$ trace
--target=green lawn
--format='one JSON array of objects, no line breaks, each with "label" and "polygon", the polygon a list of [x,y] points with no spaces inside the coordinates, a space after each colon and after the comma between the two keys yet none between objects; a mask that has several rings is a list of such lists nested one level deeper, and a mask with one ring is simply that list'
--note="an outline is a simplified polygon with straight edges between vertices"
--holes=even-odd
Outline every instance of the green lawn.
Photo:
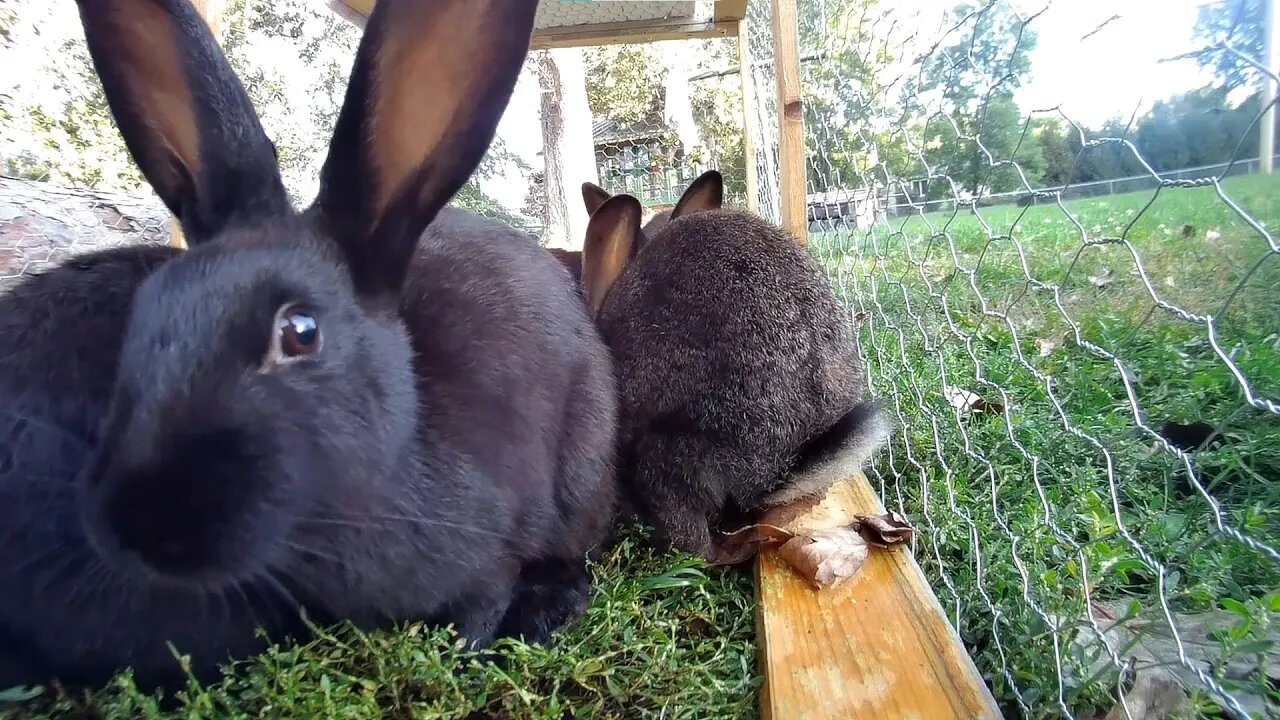
[{"label": "green lawn", "polygon": [[[1274,548],[1280,544],[1280,425],[1270,413],[1244,407],[1238,383],[1208,342],[1205,326],[1155,306],[1125,245],[1091,242],[1100,237],[1125,237],[1159,297],[1187,311],[1218,318],[1218,342],[1261,397],[1280,397],[1280,258],[1266,255],[1265,242],[1208,187],[1130,195],[1036,208],[997,207],[966,214],[896,220],[869,233],[818,234],[811,245],[832,271],[843,298],[868,315],[860,333],[874,385],[906,427],[876,466],[890,505],[902,507],[922,531],[916,553],[1009,716],[1056,717],[1059,698],[1080,718],[1111,707],[1115,674],[1096,669],[1099,647],[1075,643],[1087,589],[1095,601],[1134,603],[1145,613],[1159,596],[1156,575],[1141,559],[1135,545],[1166,567],[1165,595],[1174,614],[1225,608],[1241,616],[1221,638],[1223,659],[1260,649],[1279,603],[1265,594],[1280,586],[1280,564],[1215,531],[1215,514],[1203,495],[1220,502],[1224,524]],[[588,618],[547,648],[505,645],[500,664],[481,663],[456,648],[443,633],[412,626],[401,632],[366,635],[343,628],[302,647],[283,647],[237,667],[219,686],[189,689],[177,710],[162,711],[123,678],[91,697],[60,697],[53,691],[9,709],[22,717],[248,717],[455,718],[480,710],[488,716],[518,718],[734,718],[754,716],[757,686],[750,577],[739,571],[704,568],[686,556],[653,554],[633,532],[596,569],[598,582]],[[1138,432],[1120,370],[1103,352],[1115,353],[1128,376],[1144,422],[1205,420],[1223,426],[1229,442],[1195,459],[1199,489],[1169,453],[1150,453],[1151,437]],[[1252,218],[1280,224],[1280,180],[1245,177],[1224,183],[1224,190]],[[942,387],[961,387],[995,402],[1005,390],[1011,429],[999,413],[958,417]],[[1035,342],[1067,332],[1067,339],[1042,358]],[[1066,431],[1054,398],[1073,429],[1099,441],[1107,451]],[[1225,678],[1232,688],[1259,690],[1260,682]],[[1217,712],[1208,695],[1196,696],[1204,715]],[[1100,288],[1089,280],[1108,270],[1115,278]]]},{"label": "green lawn", "polygon": [[704,568],[692,557],[652,554],[634,531],[621,541],[596,569],[598,584],[586,619],[545,648],[512,643],[501,646],[499,663],[483,662],[460,650],[450,634],[414,625],[397,632],[365,634],[346,627],[329,633],[302,647],[277,647],[255,661],[240,664],[216,687],[193,686],[181,695],[179,708],[162,711],[153,697],[140,694],[124,676],[96,695],[54,698],[51,691],[14,711],[17,717],[188,718],[467,718],[473,711],[492,718],[734,718],[754,716],[756,683],[751,582],[748,574],[720,568]]},{"label": "green lawn", "polygon": [[[1216,642],[1214,672],[1231,693],[1278,697],[1262,676],[1238,678],[1224,670],[1231,659],[1271,648],[1280,600],[1280,562],[1219,532],[1217,522],[1273,549],[1280,547],[1280,421],[1273,413],[1246,406],[1239,381],[1212,347],[1203,316],[1215,317],[1217,342],[1258,397],[1280,400],[1280,258],[1212,187],[1170,189],[1028,208],[998,207],[893,220],[871,232],[834,233],[812,239],[846,300],[867,315],[860,337],[878,395],[889,397],[906,429],[876,467],[892,504],[900,504],[924,531],[917,553],[1009,716],[1059,717],[1060,702],[1079,716],[1105,712],[1114,701],[1115,673],[1098,666],[1103,647],[1079,639],[1087,589],[1094,601],[1127,608],[1144,619],[1159,609],[1158,576],[1141,554],[1166,568],[1164,595],[1180,629],[1193,625],[1195,613],[1221,608],[1235,613]],[[1173,453],[1151,451],[1153,435],[1141,431],[1131,403],[1152,430],[1165,421],[1203,421],[1222,428],[1228,442],[1193,459],[1196,483]],[[1280,228],[1280,178],[1246,177],[1224,181],[1221,191],[1257,222]],[[968,390],[988,402],[1008,406],[1008,426],[1002,413],[960,412],[947,400],[946,387]],[[1198,712],[1212,716],[1218,710],[1206,695],[1195,694]]]}]

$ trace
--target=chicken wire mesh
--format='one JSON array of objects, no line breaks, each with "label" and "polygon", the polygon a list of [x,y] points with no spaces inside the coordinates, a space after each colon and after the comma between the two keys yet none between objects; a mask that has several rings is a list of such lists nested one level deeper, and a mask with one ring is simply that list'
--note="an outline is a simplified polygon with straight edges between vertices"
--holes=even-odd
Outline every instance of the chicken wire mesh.
[{"label": "chicken wire mesh", "polygon": [[[1256,174],[1258,98],[1238,106],[1239,123],[1216,126],[1229,153],[1221,164],[1187,169],[1186,145],[1162,149],[1142,124],[1115,122],[1093,131],[1059,108],[1022,110],[1014,99],[1046,10],[1001,2],[952,7],[928,23],[912,8],[842,0],[799,2],[801,61],[810,246],[856,319],[870,383],[900,428],[869,474],[888,506],[909,516],[920,530],[915,551],[944,607],[1007,715],[1029,717],[1276,716],[1279,669],[1275,639],[1280,600],[1280,421],[1279,246],[1269,230],[1280,218],[1273,177]],[[758,101],[751,122],[760,180],[759,212],[777,220],[777,135],[769,1],[753,0],[747,22]],[[1229,39],[1206,50],[1247,58]]]},{"label": "chicken wire mesh", "polygon": [[702,173],[715,168],[726,177],[726,203],[741,206],[746,202],[743,112],[736,46],[732,40],[714,39],[603,46],[584,49],[590,110],[593,154],[599,184],[612,194],[626,193],[636,197],[650,214],[670,210],[690,183]]},{"label": "chicken wire mesh", "polygon": [[[1202,163],[1145,152],[1132,121],[1092,130],[1059,108],[1023,109],[1010,101],[1035,32],[1045,28],[1041,10],[998,2],[943,11],[934,28],[909,12],[859,0],[801,0],[799,21],[810,244],[860,325],[860,350],[872,385],[900,426],[893,442],[869,473],[889,506],[909,516],[921,530],[915,551],[944,607],[1009,716],[1150,718],[1140,703],[1188,715],[1275,715],[1277,696],[1276,614],[1280,612],[1279,425],[1280,367],[1280,247],[1269,231],[1280,212],[1276,183],[1256,171],[1256,106],[1226,131],[1229,159]],[[743,68],[734,40],[693,40],[584,50],[595,170],[607,190],[635,195],[652,213],[669,208],[692,177],[714,166],[725,175],[730,204],[746,204],[774,222],[780,218],[774,60],[769,0],[751,0]],[[168,239],[167,216],[157,200],[5,179],[0,180],[0,293],[18,277],[88,249]],[[1254,58],[1253,49],[1227,42],[1215,50],[1227,57]],[[317,102],[340,95],[342,82],[326,76]],[[268,19],[288,37],[295,19]],[[755,169],[755,189],[748,198],[747,163]],[[743,76],[756,91],[743,104]],[[636,76],[599,70],[637,67]]]}]

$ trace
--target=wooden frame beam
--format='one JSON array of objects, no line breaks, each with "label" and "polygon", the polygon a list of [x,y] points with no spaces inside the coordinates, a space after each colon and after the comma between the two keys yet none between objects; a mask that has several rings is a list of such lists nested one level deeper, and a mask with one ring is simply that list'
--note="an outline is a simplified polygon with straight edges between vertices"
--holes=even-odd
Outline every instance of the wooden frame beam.
[{"label": "wooden frame beam", "polygon": [[559,27],[536,30],[531,41],[531,49],[569,48],[576,47],[639,43],[696,38],[728,37],[734,35],[737,29],[737,21],[720,21],[702,22],[661,19]]},{"label": "wooden frame beam", "polygon": [[803,104],[800,89],[800,72],[796,0],[772,0],[771,11],[776,79],[776,101],[779,127],[780,213],[783,227],[802,245],[807,245],[806,183],[803,114]]},{"label": "wooden frame beam", "polygon": [[[845,720],[849,718],[927,718],[931,720],[999,720],[1003,715],[980,674],[945,615],[908,546],[889,549],[872,548],[862,568],[844,585],[817,591],[771,549],[761,554],[756,565],[757,609],[757,639],[764,678],[760,703],[761,720]],[[885,511],[866,477],[859,473],[836,485],[813,513],[815,517],[851,522],[856,514],[879,514]]]},{"label": "wooden frame beam", "polygon": [[[700,22],[685,18],[670,18],[576,25],[549,28],[535,29],[530,50],[642,43],[671,40],[724,37],[735,36],[740,21],[746,17],[748,0],[716,0],[712,21]],[[377,0],[328,0],[329,6],[357,25],[362,25]]]},{"label": "wooden frame beam", "polygon": [[754,126],[756,102],[754,77],[750,47],[750,34],[746,19],[738,21],[737,38],[743,117],[743,148],[745,159],[746,204],[748,211],[758,214],[759,206],[759,191],[758,172],[755,141],[752,131]]}]

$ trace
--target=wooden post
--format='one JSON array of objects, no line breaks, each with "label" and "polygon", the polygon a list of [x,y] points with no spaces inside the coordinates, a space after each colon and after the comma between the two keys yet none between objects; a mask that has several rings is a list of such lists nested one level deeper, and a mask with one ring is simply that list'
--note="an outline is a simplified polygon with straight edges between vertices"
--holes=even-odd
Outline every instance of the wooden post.
[{"label": "wooden post", "polygon": [[[907,545],[889,549],[872,548],[862,568],[845,585],[818,591],[792,570],[772,549],[761,554],[756,563],[757,607],[757,640],[764,680],[759,713],[764,720],[845,720],[849,718],[926,718],[930,720],[1000,720],[1000,710],[933,593]],[[878,514],[885,511],[867,479],[860,473],[834,486],[811,517],[851,522],[856,514]]]},{"label": "wooden post", "polygon": [[807,244],[806,185],[803,110],[800,86],[796,0],[772,0],[772,30],[774,38],[774,55],[777,84],[776,88],[779,129],[780,213],[783,227],[792,234],[801,245]]},{"label": "wooden post", "polygon": [[748,21],[744,18],[738,22],[737,36],[739,65],[743,111],[743,148],[745,160],[746,202],[747,210],[758,215],[759,199],[759,186],[755,139],[753,134],[756,106],[756,102]]},{"label": "wooden post", "polygon": [[[222,21],[225,11],[225,0],[191,0],[194,6],[200,13],[209,27],[214,37],[219,39],[222,27]],[[180,223],[176,217],[171,217],[169,222],[170,234],[169,246],[181,248],[187,247]]]},{"label": "wooden post", "polygon": [[1262,103],[1267,107],[1260,121],[1260,144],[1259,165],[1261,174],[1271,174],[1273,166],[1275,130],[1276,126],[1276,109],[1272,103],[1277,94],[1278,85],[1274,74],[1280,72],[1280,40],[1276,12],[1276,0],[1265,0],[1264,28],[1264,60],[1267,71],[1262,77]]}]

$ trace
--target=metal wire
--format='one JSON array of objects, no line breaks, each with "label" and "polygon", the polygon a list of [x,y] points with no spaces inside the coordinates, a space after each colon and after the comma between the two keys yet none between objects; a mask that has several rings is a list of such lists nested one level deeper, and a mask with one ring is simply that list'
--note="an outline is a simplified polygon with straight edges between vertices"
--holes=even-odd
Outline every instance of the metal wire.
[{"label": "metal wire", "polygon": [[[1266,604],[1265,591],[1280,567],[1276,518],[1248,519],[1254,495],[1224,481],[1224,457],[1243,463],[1276,436],[1277,384],[1257,364],[1257,353],[1271,354],[1280,326],[1266,289],[1280,265],[1268,218],[1253,216],[1226,178],[1252,170],[1244,161],[1191,172],[1157,172],[1127,137],[1093,137],[1059,109],[1023,115],[1023,136],[1013,150],[989,147],[985,110],[974,115],[940,97],[946,90],[972,88],[983,107],[1013,80],[1024,37],[1044,12],[1020,15],[998,0],[990,1],[925,37],[906,9],[819,0],[801,19],[801,52],[845,60],[823,69],[802,68],[809,174],[810,244],[861,325],[860,348],[872,386],[891,410],[901,430],[871,473],[885,500],[919,524],[918,553],[936,591],[1007,713],[1030,717],[1138,717],[1122,699],[1137,694],[1142,679],[1171,681],[1189,695],[1196,714],[1215,706],[1235,717],[1276,710],[1265,668],[1244,678],[1226,642],[1206,651],[1205,618],[1231,625],[1219,608]],[[1173,264],[1152,227],[1183,201],[1205,202],[1207,187],[1221,208],[1222,229],[1243,261],[1223,297],[1176,301],[1171,290],[1214,273],[1192,254]],[[1080,139],[1076,160],[1120,147],[1142,170],[1137,176],[1080,186],[1035,187],[1017,156],[1035,117],[1054,117]],[[959,159],[930,153],[928,130],[940,127],[977,152],[983,178],[1004,170],[1017,175],[1014,192],[970,191],[953,174]],[[1188,451],[1161,432],[1162,419],[1205,420],[1237,449]],[[776,175],[776,127],[770,92],[760,92],[757,165],[762,175]],[[753,0],[748,20],[755,57],[772,54],[769,2]],[[1115,192],[1133,192],[1123,221],[1089,225]],[[974,48],[998,29],[1008,62],[978,64]],[[1222,577],[1193,593],[1182,575],[1225,558]],[[1164,377],[1166,348],[1142,340],[1145,332],[1179,343],[1181,375]],[[921,81],[925,68],[941,61],[952,77],[942,91],[929,92]],[[1181,516],[1189,543],[1179,545],[1153,528]],[[761,213],[776,219],[777,189],[762,187]],[[1175,480],[1188,488],[1146,507],[1142,495],[1164,492]],[[904,149],[915,169],[909,176],[885,158]],[[1200,399],[1201,417],[1178,417],[1187,396]],[[755,75],[758,87],[772,89],[772,63]],[[1216,249],[1198,237],[1185,245],[1211,257]],[[832,73],[831,68],[867,67],[867,75]],[[1014,19],[1010,26],[994,27],[1001,11]],[[1276,483],[1263,472],[1248,483]]]}]

